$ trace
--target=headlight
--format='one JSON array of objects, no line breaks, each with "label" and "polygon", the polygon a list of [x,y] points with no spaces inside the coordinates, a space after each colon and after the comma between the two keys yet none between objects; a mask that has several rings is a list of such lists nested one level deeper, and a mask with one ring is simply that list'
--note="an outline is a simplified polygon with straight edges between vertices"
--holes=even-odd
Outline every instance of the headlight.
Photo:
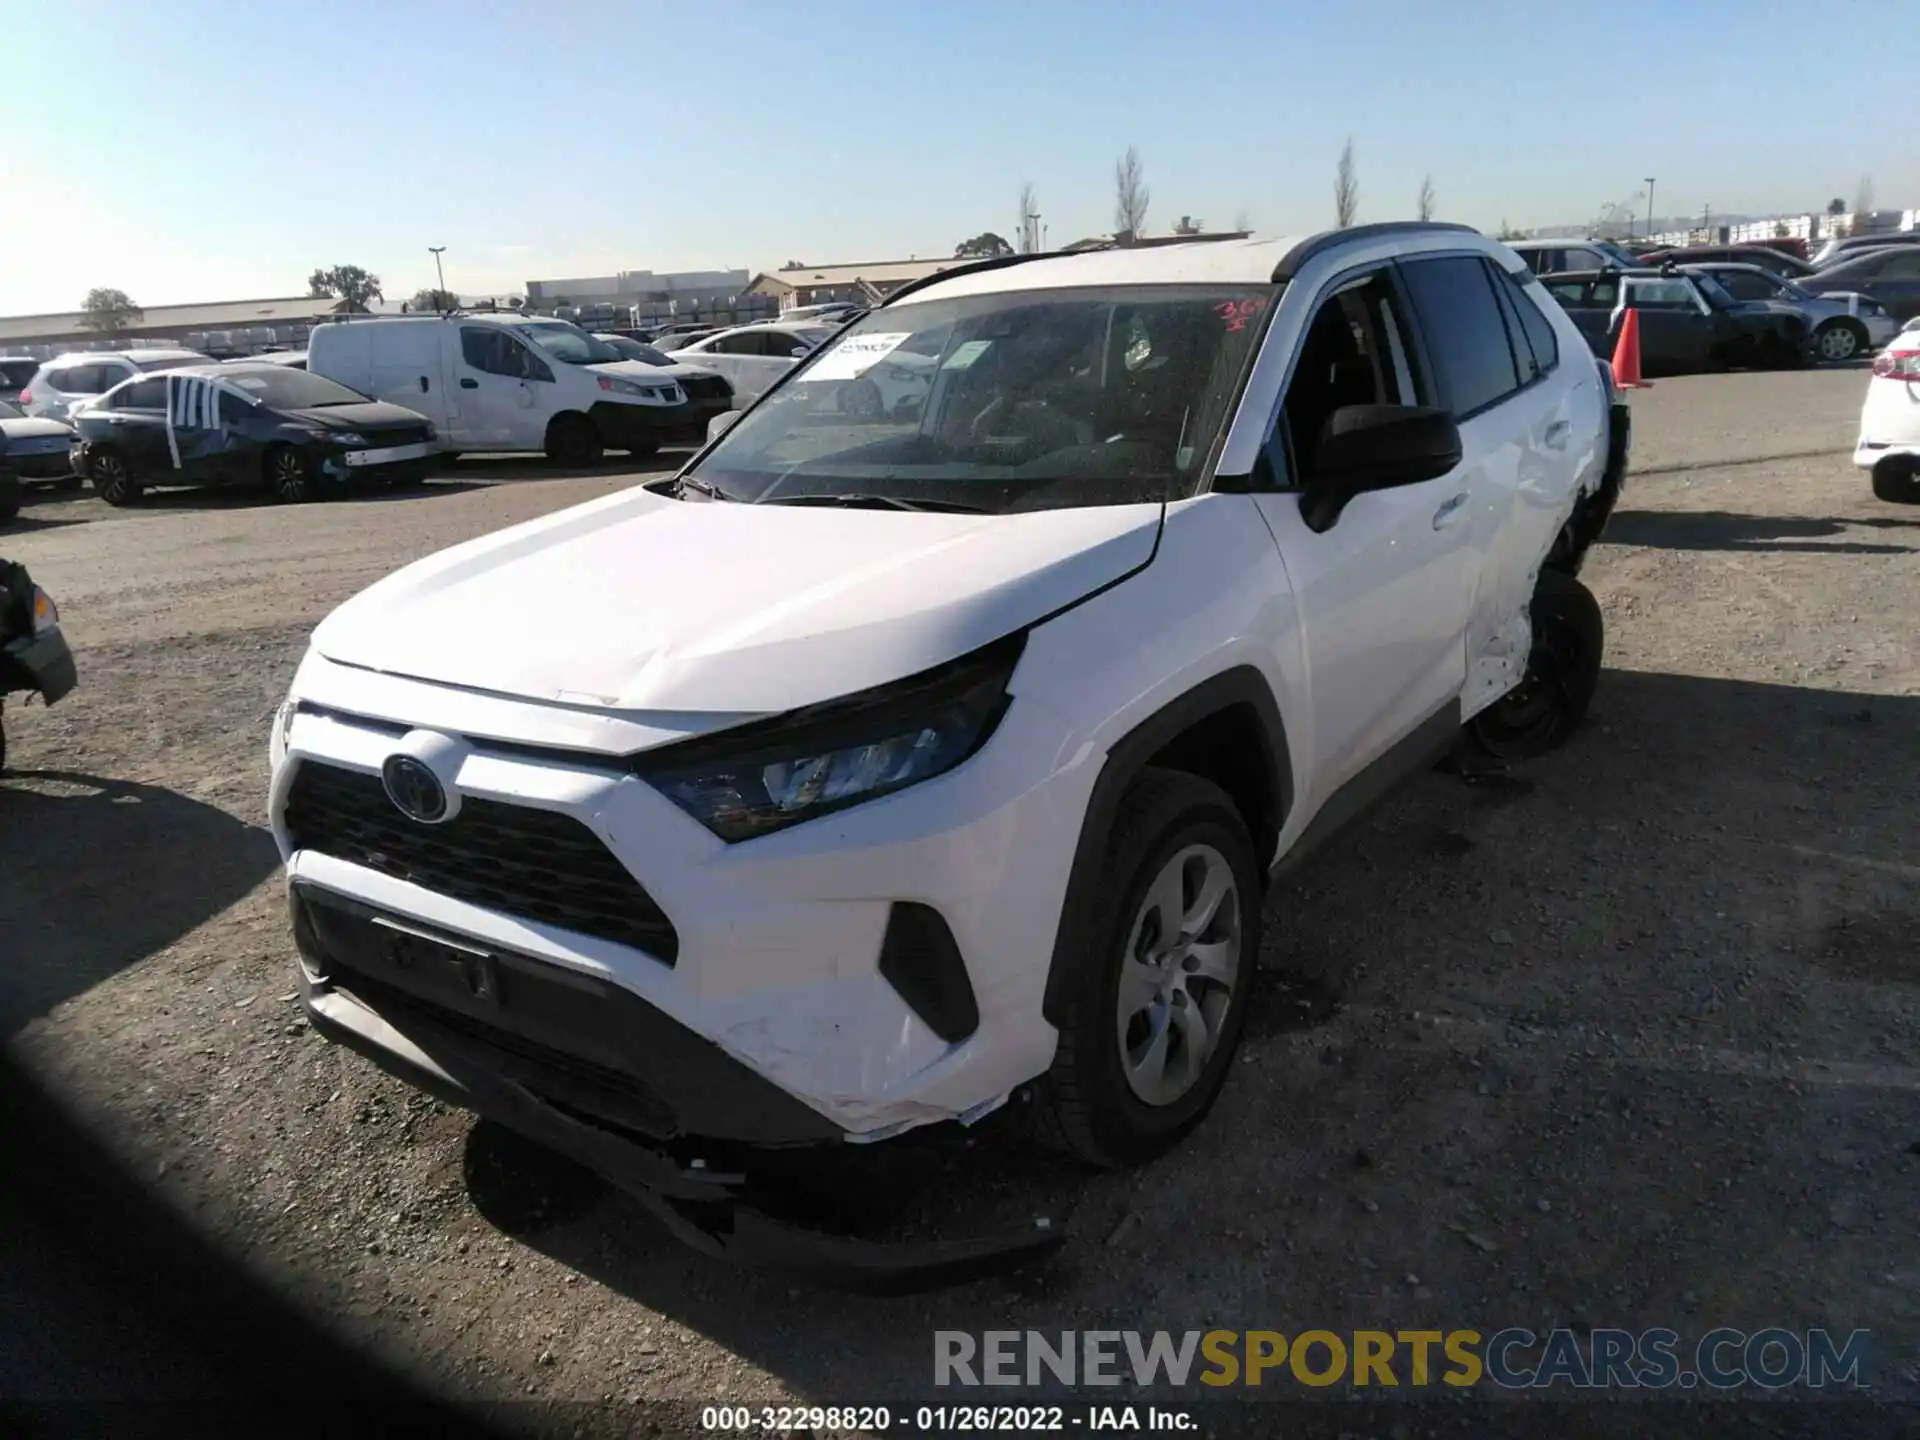
[{"label": "headlight", "polygon": [[277,770],[284,759],[289,745],[292,726],[298,710],[297,702],[290,698],[282,702],[275,713],[270,738],[270,769]]},{"label": "headlight", "polygon": [[635,757],[634,771],[729,844],[771,833],[899,790],[954,769],[984,746],[1011,701],[1005,689],[1025,642],[1018,634],[921,675],[848,698]]},{"label": "headlight", "polygon": [[33,591],[33,617],[32,621],[33,633],[40,634],[57,628],[59,617],[58,609],[52,598],[42,589],[36,586]]},{"label": "headlight", "polygon": [[356,432],[325,429],[315,431],[316,436],[324,442],[342,446],[363,446],[367,444],[366,437]]},{"label": "headlight", "polygon": [[624,395],[657,403],[668,402],[678,398],[678,386],[670,385],[665,386],[643,385],[632,381],[604,376],[598,378],[599,388],[604,391]]}]

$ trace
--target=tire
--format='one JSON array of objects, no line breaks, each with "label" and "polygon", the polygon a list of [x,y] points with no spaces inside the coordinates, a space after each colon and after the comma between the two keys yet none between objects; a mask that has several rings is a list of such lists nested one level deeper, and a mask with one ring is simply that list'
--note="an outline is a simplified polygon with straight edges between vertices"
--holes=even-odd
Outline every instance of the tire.
[{"label": "tire", "polygon": [[89,477],[96,492],[103,501],[116,508],[129,506],[139,502],[143,487],[133,478],[124,458],[118,450],[109,447],[93,451],[88,460]]},{"label": "tire", "polygon": [[[1082,1160],[1107,1168],[1144,1163],[1172,1147],[1206,1116],[1227,1077],[1243,1028],[1258,961],[1262,890],[1253,848],[1240,813],[1218,785],[1183,772],[1147,769],[1128,788],[1107,838],[1102,869],[1085,918],[1092,943],[1076,963],[1054,1063],[1037,1088],[1035,1114],[1038,1138]],[[1166,897],[1194,913],[1196,884],[1202,880],[1228,888],[1198,936],[1213,936],[1220,979],[1210,980],[1176,942],[1160,963],[1144,964],[1131,957],[1163,949]],[[1206,1035],[1206,1047],[1185,1048],[1195,1034]],[[1155,1026],[1165,1043],[1155,1047]]]},{"label": "tire", "polygon": [[277,501],[289,504],[305,503],[315,498],[317,487],[312,462],[301,450],[289,445],[278,445],[269,450],[263,460],[263,472],[267,487]]},{"label": "tire", "polygon": [[19,515],[23,502],[23,488],[17,479],[9,475],[0,475],[0,526],[8,524]]},{"label": "tire", "polygon": [[1497,760],[1510,761],[1535,757],[1561,747],[1585,717],[1596,690],[1604,651],[1604,619],[1594,595],[1578,580],[1562,572],[1542,569],[1530,607],[1533,640],[1527,671],[1519,686],[1470,720],[1465,728],[1468,740],[1482,753]]},{"label": "tire", "polygon": [[1880,460],[1872,469],[1872,492],[1877,499],[1893,504],[1920,505],[1920,462],[1909,456],[1895,456]]},{"label": "tire", "polygon": [[589,466],[599,463],[604,453],[604,447],[597,428],[587,416],[575,413],[557,415],[550,423],[545,436],[545,453],[552,463],[568,466]]},{"label": "tire", "polygon": [[626,447],[630,457],[635,460],[642,460],[650,458],[658,453],[661,447],[660,441],[656,438],[646,438]]},{"label": "tire", "polygon": [[1841,319],[1828,322],[1816,331],[1814,338],[1815,352],[1821,361],[1827,363],[1843,363],[1851,360],[1868,348],[1869,338],[1864,328],[1854,321]]}]

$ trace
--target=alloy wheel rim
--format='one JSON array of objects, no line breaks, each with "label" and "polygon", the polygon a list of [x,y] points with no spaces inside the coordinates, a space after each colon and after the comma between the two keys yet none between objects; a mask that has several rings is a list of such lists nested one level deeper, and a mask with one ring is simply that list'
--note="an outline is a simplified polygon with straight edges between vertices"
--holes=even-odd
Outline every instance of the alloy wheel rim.
[{"label": "alloy wheel rim", "polygon": [[276,486],[282,493],[297,494],[304,488],[305,478],[297,458],[290,454],[284,453],[275,459],[275,476]]},{"label": "alloy wheel rim", "polygon": [[1212,845],[1196,844],[1183,847],[1164,864],[1148,888],[1129,929],[1118,994],[1116,1034],[1127,1084],[1139,1101],[1155,1108],[1174,1104],[1193,1090],[1216,1052],[1239,979],[1243,930],[1239,889],[1227,858]]}]

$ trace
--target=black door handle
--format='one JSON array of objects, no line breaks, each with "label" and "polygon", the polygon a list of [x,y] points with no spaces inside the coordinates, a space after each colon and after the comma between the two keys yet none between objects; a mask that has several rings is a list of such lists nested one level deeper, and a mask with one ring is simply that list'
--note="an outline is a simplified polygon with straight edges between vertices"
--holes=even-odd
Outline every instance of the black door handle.
[{"label": "black door handle", "polygon": [[419,384],[421,392],[426,393],[429,389],[429,379],[425,376],[419,376]]},{"label": "black door handle", "polygon": [[463,378],[459,381],[461,388],[468,389],[478,389],[478,381],[472,378]]}]

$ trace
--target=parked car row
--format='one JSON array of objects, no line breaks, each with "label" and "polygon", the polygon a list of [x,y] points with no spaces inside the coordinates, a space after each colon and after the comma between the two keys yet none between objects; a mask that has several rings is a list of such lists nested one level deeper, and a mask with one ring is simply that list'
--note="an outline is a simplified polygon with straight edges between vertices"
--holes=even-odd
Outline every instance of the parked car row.
[{"label": "parked car row", "polygon": [[1757,267],[1811,295],[1846,301],[1851,315],[1864,318],[1877,313],[1862,307],[1869,304],[1896,323],[1920,315],[1920,232],[1895,232],[1831,239],[1810,261],[1768,245],[1703,245],[1652,250],[1637,256],[1611,241],[1514,241],[1510,245],[1538,275],[1583,271],[1628,270],[1647,265],[1736,265]]},{"label": "parked car row", "polygon": [[1643,367],[1650,373],[1672,373],[1733,367],[1783,368],[1809,363],[1815,354],[1815,329],[1798,307],[1775,300],[1738,300],[1705,273],[1669,267],[1551,274],[1540,278],[1545,290],[1560,303],[1598,356],[1612,355],[1627,309],[1638,311]]}]

